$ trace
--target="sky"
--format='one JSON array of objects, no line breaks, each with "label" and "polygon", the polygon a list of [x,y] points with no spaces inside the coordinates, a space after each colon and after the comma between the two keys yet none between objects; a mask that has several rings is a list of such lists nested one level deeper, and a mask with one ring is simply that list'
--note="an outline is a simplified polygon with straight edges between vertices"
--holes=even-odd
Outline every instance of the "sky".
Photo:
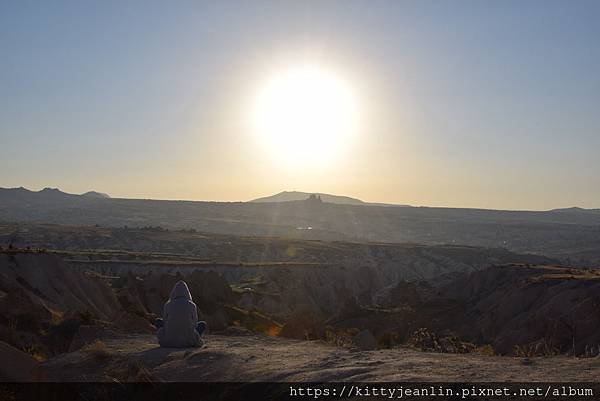
[{"label": "sky", "polygon": [[[11,1],[0,3],[0,187],[57,188],[76,194],[95,189],[115,197],[233,201],[248,200],[286,190],[332,193],[357,197],[366,201],[435,206],[541,210],[574,206],[600,208],[600,2],[596,0],[560,1],[239,1],[124,1]],[[317,66],[351,87],[359,117],[353,135],[342,136],[319,163],[303,157],[284,157],[258,135],[250,117],[258,94],[272,77],[305,65]],[[319,142],[307,144],[318,149]]]}]

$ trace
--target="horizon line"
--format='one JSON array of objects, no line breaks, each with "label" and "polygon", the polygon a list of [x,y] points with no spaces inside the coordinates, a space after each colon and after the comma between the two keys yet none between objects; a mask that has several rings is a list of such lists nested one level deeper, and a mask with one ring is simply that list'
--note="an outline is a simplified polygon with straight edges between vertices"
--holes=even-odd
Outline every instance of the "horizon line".
[{"label": "horizon line", "polygon": [[93,190],[89,190],[82,193],[76,193],[66,192],[57,187],[47,187],[37,190],[30,189],[23,186],[17,187],[0,187],[0,190],[16,190],[20,189],[35,193],[43,192],[45,190],[57,191],[66,195],[79,196],[92,192],[108,195],[108,200],[112,199],[131,200],[154,201],[179,202],[229,203],[275,203],[296,202],[304,200],[254,202],[255,200],[288,192],[297,192],[309,194],[326,195],[350,198],[364,203],[354,205],[348,204],[344,205],[336,202],[323,202],[346,206],[394,207],[419,208],[446,209],[457,209],[478,210],[508,212],[548,212],[566,210],[572,210],[593,211],[600,210],[600,207],[586,208],[574,205],[547,209],[506,209],[486,207],[450,206],[416,205],[400,203],[394,203],[375,201],[367,201],[348,195],[340,195],[322,192],[314,192],[294,190],[284,190],[270,195],[262,196],[248,200],[219,200],[197,199],[168,198],[130,197],[113,196],[105,192]]}]

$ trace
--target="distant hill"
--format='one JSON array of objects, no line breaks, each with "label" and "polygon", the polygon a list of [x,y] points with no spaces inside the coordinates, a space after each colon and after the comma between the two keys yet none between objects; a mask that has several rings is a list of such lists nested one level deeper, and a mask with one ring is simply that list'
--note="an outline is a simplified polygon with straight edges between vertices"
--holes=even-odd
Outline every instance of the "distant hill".
[{"label": "distant hill", "polygon": [[334,195],[322,193],[311,193],[296,191],[284,191],[277,194],[252,200],[250,202],[262,203],[271,202],[283,202],[307,200],[312,194],[319,196],[323,202],[348,205],[366,205],[367,203],[359,199],[343,196]]},{"label": "distant hill", "polygon": [[500,247],[521,253],[526,252],[568,259],[569,264],[600,266],[600,213],[593,210],[569,209],[549,211],[517,211],[429,207],[395,207],[391,205],[378,205],[351,198],[326,194],[318,194],[324,202],[303,202],[312,194],[297,192],[289,192],[251,202],[216,202],[107,198],[69,194],[54,188],[32,191],[22,188],[0,189],[0,222],[30,222],[113,227],[135,227],[158,226],[169,229],[192,229],[207,233],[249,236],[278,236],[292,238],[381,242],[407,242],[427,244],[457,244],[484,247]]},{"label": "distant hill", "polygon": [[4,200],[15,202],[24,202],[31,199],[47,201],[50,202],[67,200],[79,197],[79,195],[68,194],[56,188],[47,187],[39,191],[32,191],[20,186],[19,188],[0,188],[0,197]]},{"label": "distant hill", "polygon": [[111,197],[107,194],[94,191],[90,191],[80,195],[67,193],[60,190],[61,189],[47,187],[39,191],[33,191],[20,186],[19,188],[0,188],[0,199],[4,200],[21,201],[26,201],[31,200],[53,202],[71,201],[79,198],[94,199],[110,199]]},{"label": "distant hill", "polygon": [[81,195],[81,196],[93,198],[110,198],[110,196],[108,194],[94,191],[89,191],[85,193]]},{"label": "distant hill", "polygon": [[550,212],[557,213],[600,213],[600,209],[588,209],[577,207],[569,207],[571,208],[566,208],[554,209],[550,210]]}]

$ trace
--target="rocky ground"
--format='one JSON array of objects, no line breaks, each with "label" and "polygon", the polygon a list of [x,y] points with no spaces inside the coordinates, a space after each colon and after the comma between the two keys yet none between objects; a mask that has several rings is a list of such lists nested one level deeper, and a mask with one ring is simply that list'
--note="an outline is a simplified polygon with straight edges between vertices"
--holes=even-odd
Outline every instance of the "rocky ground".
[{"label": "rocky ground", "polygon": [[447,354],[422,352],[406,348],[366,351],[337,347],[318,341],[304,341],[241,333],[244,335],[207,335],[202,349],[167,349],[158,347],[154,335],[137,335],[112,337],[51,359],[40,365],[48,381],[110,381],[114,380],[155,381],[427,381],[488,382],[510,381],[530,382],[572,381],[589,382],[597,380],[600,364],[600,358],[575,358],[564,356],[523,358],[488,356],[476,354]]}]

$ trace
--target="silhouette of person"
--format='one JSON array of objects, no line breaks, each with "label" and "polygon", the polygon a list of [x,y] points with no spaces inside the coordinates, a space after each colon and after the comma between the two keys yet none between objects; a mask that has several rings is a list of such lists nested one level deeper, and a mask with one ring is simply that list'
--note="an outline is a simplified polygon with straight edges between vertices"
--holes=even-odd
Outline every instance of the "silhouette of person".
[{"label": "silhouette of person", "polygon": [[202,321],[198,321],[198,316],[196,304],[192,301],[192,297],[187,284],[183,281],[178,281],[173,288],[170,294],[170,298],[165,304],[163,310],[163,318],[156,319],[158,341],[161,347],[198,347],[203,345],[201,337],[207,326],[206,322]]}]

